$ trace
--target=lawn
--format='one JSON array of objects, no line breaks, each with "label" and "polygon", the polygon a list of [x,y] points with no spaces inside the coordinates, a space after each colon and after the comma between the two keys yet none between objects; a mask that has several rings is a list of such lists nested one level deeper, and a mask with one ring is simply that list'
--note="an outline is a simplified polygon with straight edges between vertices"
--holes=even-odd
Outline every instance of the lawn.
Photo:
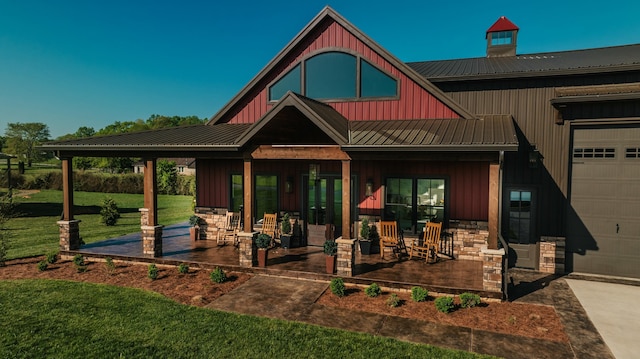
[{"label": "lawn", "polygon": [[292,322],[222,312],[178,304],[158,294],[135,289],[77,282],[45,280],[19,280],[15,281],[0,281],[0,303],[3,309],[3,318],[0,322],[0,358],[73,358],[84,357],[107,358],[261,358],[285,357],[306,358],[490,358],[485,356],[398,341],[398,340]]},{"label": "lawn", "polygon": [[[44,190],[39,192],[23,196],[19,195],[14,196],[14,200],[18,205],[17,209],[18,217],[9,220],[6,224],[11,241],[7,259],[11,259],[44,254],[48,252],[57,250],[59,246],[59,231],[57,223],[60,219],[62,211],[62,191]],[[134,194],[82,192],[74,192],[74,203],[75,219],[81,220],[80,225],[80,234],[85,243],[93,242],[140,231],[140,213],[138,209],[142,207],[144,202],[143,194]],[[191,206],[192,196],[180,196],[158,195],[158,220],[160,224],[167,225],[187,221],[189,216],[192,211]],[[121,217],[115,226],[106,226],[100,222],[100,207],[105,197],[111,197],[117,203]]]}]

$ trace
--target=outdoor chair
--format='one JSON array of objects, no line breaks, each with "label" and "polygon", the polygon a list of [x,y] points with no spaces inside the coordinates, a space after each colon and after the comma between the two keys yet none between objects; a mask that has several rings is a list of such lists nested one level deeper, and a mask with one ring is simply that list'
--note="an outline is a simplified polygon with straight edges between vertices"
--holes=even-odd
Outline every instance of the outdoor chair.
[{"label": "outdoor chair", "polygon": [[277,214],[275,213],[272,214],[264,213],[263,221],[262,226],[261,233],[268,234],[271,238],[271,247],[273,247],[275,243],[275,240],[277,236]]},{"label": "outdoor chair", "polygon": [[384,258],[384,252],[385,248],[392,248],[394,254],[399,257],[399,245],[401,240],[397,227],[397,223],[394,221],[380,221],[380,231],[379,235],[380,239],[380,252],[381,258]]},{"label": "outdoor chair", "polygon": [[233,245],[238,245],[238,238],[237,234],[240,232],[240,228],[241,220],[240,212],[227,212],[225,228],[219,229],[217,239],[217,244],[225,244],[230,238]]},{"label": "outdoor chair", "polygon": [[440,240],[442,223],[427,222],[424,229],[423,238],[415,239],[412,245],[409,258],[411,259],[414,255],[421,258],[425,258],[427,262],[433,261],[434,262],[438,260],[438,253],[440,246]]}]

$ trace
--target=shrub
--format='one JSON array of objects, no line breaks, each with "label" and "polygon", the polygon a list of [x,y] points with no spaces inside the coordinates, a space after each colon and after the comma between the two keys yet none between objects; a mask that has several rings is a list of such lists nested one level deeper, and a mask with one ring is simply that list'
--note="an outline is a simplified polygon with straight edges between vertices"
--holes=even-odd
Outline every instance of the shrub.
[{"label": "shrub", "polygon": [[394,308],[399,306],[400,304],[400,299],[397,295],[396,293],[392,293],[387,300],[386,303],[389,307],[393,307]]},{"label": "shrub", "polygon": [[466,292],[461,294],[460,294],[459,298],[460,298],[461,307],[465,308],[469,308],[474,307],[480,304],[481,303],[481,299],[479,295],[471,293]]},{"label": "shrub", "polygon": [[365,294],[369,297],[376,297],[381,294],[381,290],[380,286],[376,283],[375,282],[373,283],[365,289]]},{"label": "shrub", "polygon": [[435,305],[437,310],[443,313],[447,313],[451,312],[455,308],[454,299],[451,297],[440,297],[435,300]]},{"label": "shrub", "polygon": [[267,234],[263,233],[260,233],[256,238],[255,242],[257,247],[260,248],[264,249],[268,248],[271,243],[271,238],[272,237]]},{"label": "shrub", "polygon": [[152,280],[156,280],[158,277],[159,270],[158,270],[157,266],[153,263],[148,266],[148,278],[150,278]]},{"label": "shrub", "polygon": [[423,302],[427,300],[428,296],[428,291],[425,289],[421,287],[414,286],[411,290],[411,299],[416,302]]},{"label": "shrub", "polygon": [[187,264],[183,263],[182,263],[177,267],[178,273],[183,274],[187,274],[189,271],[189,266]]},{"label": "shrub", "polygon": [[57,252],[53,251],[55,252],[50,252],[46,254],[46,261],[48,264],[52,264],[56,262],[57,260]]},{"label": "shrub", "polygon": [[285,235],[289,235],[291,232],[291,226],[290,217],[288,213],[285,213],[282,219],[281,226],[281,233]]},{"label": "shrub", "polygon": [[330,284],[330,288],[333,294],[334,294],[339,297],[344,297],[345,293],[345,287],[344,282],[342,278],[335,278],[331,280]]},{"label": "shrub", "polygon": [[210,273],[210,278],[213,282],[217,283],[221,283],[225,282],[227,278],[225,273],[221,268],[217,267]]},{"label": "shrub", "polygon": [[106,197],[103,201],[102,207],[100,211],[101,218],[101,222],[108,226],[112,226],[115,225],[120,216],[116,202],[112,198]]},{"label": "shrub", "polygon": [[79,273],[86,272],[87,270],[87,266],[84,260],[84,257],[80,254],[76,254],[73,258],[73,262],[76,267],[77,272]]},{"label": "shrub", "polygon": [[105,259],[105,266],[109,274],[113,274],[113,273],[115,270],[115,264],[112,259],[113,258],[107,257]]},{"label": "shrub", "polygon": [[333,240],[326,240],[324,243],[323,250],[325,255],[334,256],[337,254],[337,243]]},{"label": "shrub", "polygon": [[47,270],[48,266],[48,264],[46,260],[41,260],[43,261],[38,262],[37,266],[39,271],[42,271],[40,272]]},{"label": "shrub", "polygon": [[360,235],[361,239],[365,240],[369,240],[370,230],[370,229],[367,217],[366,219],[365,217],[361,222]]}]

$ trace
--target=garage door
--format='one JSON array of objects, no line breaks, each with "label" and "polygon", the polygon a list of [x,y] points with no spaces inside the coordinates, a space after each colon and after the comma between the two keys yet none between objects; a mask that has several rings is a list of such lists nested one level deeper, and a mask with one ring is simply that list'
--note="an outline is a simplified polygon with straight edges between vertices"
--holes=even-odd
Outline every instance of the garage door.
[{"label": "garage door", "polygon": [[630,277],[640,278],[640,126],[632,127],[600,128],[573,128],[572,170],[571,175],[570,206],[568,215],[567,246],[573,253],[574,272]]}]

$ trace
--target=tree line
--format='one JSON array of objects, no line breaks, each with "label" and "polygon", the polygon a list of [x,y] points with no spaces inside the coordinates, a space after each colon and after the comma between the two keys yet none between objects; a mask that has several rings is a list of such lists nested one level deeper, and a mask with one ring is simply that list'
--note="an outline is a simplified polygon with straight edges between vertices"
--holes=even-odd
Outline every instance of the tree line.
[{"label": "tree line", "polygon": [[[8,123],[4,136],[0,136],[0,147],[3,153],[15,155],[18,161],[31,167],[33,162],[45,161],[51,159],[54,154],[41,152],[36,148],[44,142],[52,141],[48,125],[39,122],[25,123],[15,122],[17,123]],[[207,119],[190,116],[166,116],[153,114],[146,120],[139,119],[135,121],[117,121],[97,131],[91,127],[82,126],[74,133],[60,136],[54,140],[65,140],[85,138],[96,136],[127,133],[164,128],[206,123]],[[117,173],[128,172],[132,167],[136,159],[128,158],[99,158],[77,157],[73,159],[75,168],[84,170],[93,168],[97,168]]]}]

